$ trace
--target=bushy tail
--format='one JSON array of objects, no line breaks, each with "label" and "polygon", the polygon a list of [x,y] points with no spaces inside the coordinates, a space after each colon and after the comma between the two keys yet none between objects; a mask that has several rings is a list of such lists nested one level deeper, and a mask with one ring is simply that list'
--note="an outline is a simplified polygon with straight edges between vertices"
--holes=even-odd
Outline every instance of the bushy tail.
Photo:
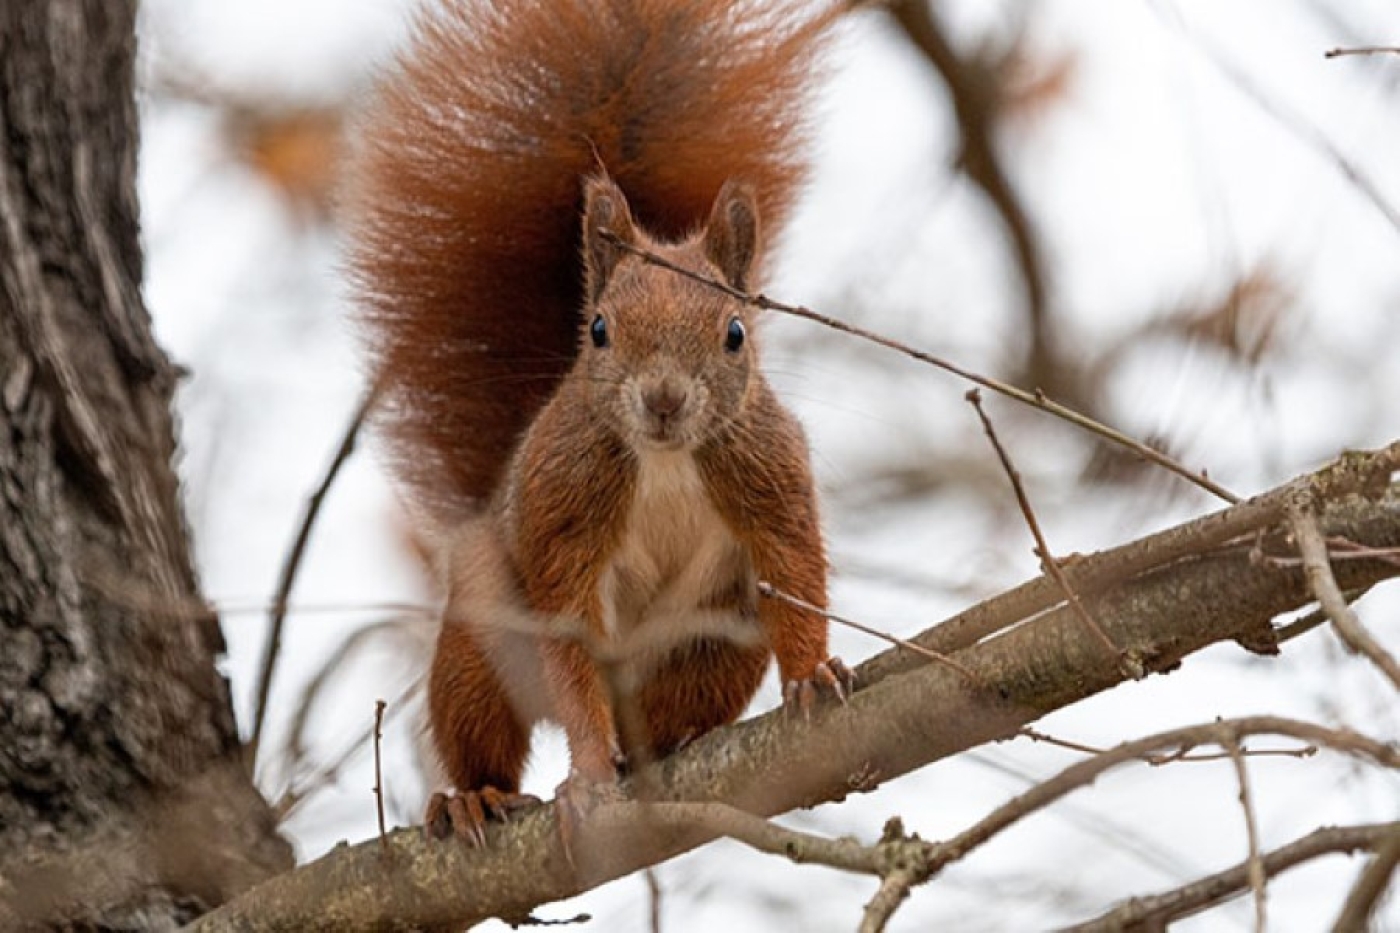
[{"label": "bushy tail", "polygon": [[676,239],[701,225],[721,184],[739,178],[755,189],[765,230],[780,229],[805,170],[803,122],[817,53],[833,14],[788,0],[766,3],[736,0],[435,0],[419,17],[411,44],[392,69],[362,123],[348,181],[349,258],[375,374],[385,389],[383,424],[400,472],[418,502],[449,522],[492,494],[522,431],[546,401],[576,356],[582,287],[579,245],[582,177],[604,168],[624,190],[637,221],[655,236]]}]

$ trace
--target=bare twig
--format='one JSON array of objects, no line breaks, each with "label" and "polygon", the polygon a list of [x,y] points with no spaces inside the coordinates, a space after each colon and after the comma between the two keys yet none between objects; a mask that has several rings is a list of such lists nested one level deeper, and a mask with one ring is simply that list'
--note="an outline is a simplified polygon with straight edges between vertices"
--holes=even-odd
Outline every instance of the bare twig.
[{"label": "bare twig", "polygon": [[381,746],[383,721],[386,704],[383,699],[377,699],[375,705],[375,714],[373,730],[374,769],[375,781],[373,789],[376,801],[379,837],[383,854],[387,857],[389,853],[387,838],[381,764]]},{"label": "bare twig", "polygon": [[866,905],[861,922],[858,927],[858,933],[883,933],[894,912],[908,897],[912,886],[921,880],[916,873],[905,869],[895,869],[884,876],[876,893]]},{"label": "bare twig", "polygon": [[543,919],[531,915],[521,919],[513,919],[510,924],[515,928],[550,928],[582,925],[590,923],[593,919],[592,915],[585,913],[580,913],[572,917],[557,919]]},{"label": "bare twig", "polygon": [[254,718],[246,754],[250,765],[256,761],[265,722],[272,680],[279,655],[288,602],[311,532],[326,496],[341,468],[353,451],[361,428],[378,397],[378,385],[367,390],[346,426],[338,447],[318,487],[310,497],[296,536],[284,562],[273,601],[268,639],[265,647],[258,680]]},{"label": "bare twig", "polygon": [[1307,504],[1295,503],[1289,509],[1290,524],[1296,540],[1310,587],[1345,645],[1352,651],[1368,658],[1390,681],[1396,689],[1400,691],[1400,664],[1368,632],[1348,604],[1334,576],[1328,557],[1326,543],[1314,513]]},{"label": "bare twig", "polygon": [[1224,730],[1220,741],[1230,758],[1236,774],[1239,788],[1239,798],[1244,815],[1248,846],[1247,873],[1255,904],[1255,928],[1258,933],[1263,933],[1267,928],[1266,897],[1266,872],[1261,859],[1257,821],[1249,785],[1246,765],[1236,736],[1228,730]]},{"label": "bare twig", "polygon": [[[1169,922],[1193,915],[1204,909],[1231,898],[1248,889],[1250,866],[1247,861],[1226,870],[1160,894],[1129,899],[1096,919],[1061,929],[1060,933],[1122,933],[1129,930],[1165,929]],[[1292,843],[1263,855],[1260,860],[1267,875],[1272,878],[1297,865],[1329,854],[1373,850],[1386,838],[1400,832],[1400,822],[1344,827],[1328,827],[1316,830]]]},{"label": "bare twig", "polygon": [[1025,372],[1035,386],[1054,391],[1058,368],[1054,352],[1040,243],[1033,231],[1031,220],[995,146],[998,119],[1000,115],[1004,79],[983,56],[962,56],[954,49],[932,3],[904,2],[890,4],[889,11],[907,37],[939,75],[947,88],[961,136],[960,169],[980,188],[1005,225],[1024,287],[1030,344]]},{"label": "bare twig", "polygon": [[925,856],[931,844],[905,835],[899,819],[890,820],[879,844],[866,845],[849,838],[831,839],[783,827],[732,806],[718,802],[696,803],[666,803],[644,804],[642,818],[660,832],[681,828],[734,839],[758,851],[785,858],[797,864],[814,863],[845,871],[878,876],[883,880],[876,894],[866,906],[859,929],[863,933],[882,932],[893,913],[908,896],[910,889],[930,877]]},{"label": "bare twig", "polygon": [[[1029,727],[1023,727],[1017,734],[1032,740],[1087,754],[1103,754],[1106,749],[1072,741],[1049,735]],[[1231,756],[1227,753],[1184,754],[1179,750],[1171,755],[1144,755],[1141,760],[1155,766],[1179,762],[1214,762]],[[1287,749],[1250,749],[1240,746],[1239,753],[1245,757],[1280,757],[1307,758],[1317,753],[1317,746],[1305,745],[1299,748]]]},{"label": "bare twig", "polygon": [[862,874],[880,875],[881,857],[877,846],[866,845],[849,838],[831,839],[780,826],[761,817],[727,804],[716,802],[693,803],[659,802],[639,804],[626,803],[604,805],[640,809],[639,817],[657,831],[680,828],[704,830],[707,835],[728,837],[758,851],[785,858],[797,864],[818,864],[844,871]]},{"label": "bare twig", "polygon": [[[366,744],[372,737],[371,728],[357,734],[338,754],[330,757],[327,763],[310,774],[299,782],[293,781],[278,799],[273,808],[279,820],[285,820],[314,792],[334,781],[341,771],[355,755],[362,751]],[[403,709],[422,686],[422,681],[416,681],[403,689],[389,705],[397,712]]]},{"label": "bare twig", "polygon": [[[1328,138],[1324,132],[1297,112],[1280,103],[1276,96],[1267,93],[1216,44],[1200,33],[1191,33],[1189,37],[1208,61],[1228,79],[1263,112],[1278,122],[1306,145],[1325,155],[1351,184],[1353,188],[1372,204],[1396,231],[1400,231],[1400,210],[1390,203],[1372,179]],[[1180,31],[1185,32],[1180,23],[1173,23]]]},{"label": "bare twig", "polygon": [[1146,675],[1141,662],[1128,657],[1107,635],[1084,606],[1062,571],[1057,560],[1049,548],[1024,488],[1019,472],[1010,459],[981,403],[981,393],[975,387],[964,395],[976,412],[1001,465],[1011,484],[1020,509],[1034,540],[1043,571],[1053,579],[1062,591],[1068,604],[1104,648],[1124,669],[1124,673],[1136,680]]},{"label": "bare twig", "polygon": [[[1378,450],[1349,456],[1310,476],[1299,478],[1251,500],[1120,546],[1085,556],[1061,568],[1082,597],[1098,594],[1107,586],[1168,565],[1192,555],[1198,555],[1270,528],[1287,518],[1287,507],[1298,495],[1323,485],[1335,496],[1373,487],[1377,481],[1400,469],[1400,440]],[[910,640],[915,643],[947,653],[959,651],[1057,605],[1063,596],[1052,579],[1042,575],[971,607]],[[920,662],[908,655],[888,654],[861,666],[867,681],[909,668]]]},{"label": "bare twig", "polygon": [[1239,497],[1201,473],[1194,472],[1169,456],[1123,433],[1049,398],[1043,392],[1029,392],[994,378],[981,375],[895,340],[803,307],[778,302],[760,294],[751,294],[710,276],[690,270],[652,252],[625,241],[608,231],[600,234],[611,243],[649,263],[715,289],[749,305],[802,318],[896,351],[1059,418],[1095,435],[1127,449],[1136,455],[1162,467],[1231,504],[1240,503]]},{"label": "bare twig", "polygon": [[[1349,560],[1376,560],[1400,567],[1400,549],[1388,548],[1369,548],[1347,547],[1336,538],[1326,539],[1328,561],[1332,563]],[[1300,557],[1269,554],[1260,552],[1259,560],[1271,566],[1284,568],[1302,566],[1304,562]]]},{"label": "bare twig", "polygon": [[661,906],[663,895],[663,891],[655,868],[648,868],[644,873],[644,878],[647,886],[649,905],[649,926],[651,933],[661,933]]},{"label": "bare twig", "polygon": [[1376,548],[1363,545],[1338,536],[1330,536],[1325,539],[1328,547],[1329,560],[1333,561],[1349,559],[1375,559],[1384,561],[1400,567],[1400,548]]},{"label": "bare twig", "polygon": [[1388,768],[1400,768],[1400,750],[1349,730],[1329,728],[1310,723],[1278,717],[1250,717],[1172,730],[1123,743],[1106,752],[1071,766],[1006,803],[954,839],[939,845],[939,867],[959,859],[1022,818],[1047,806],[1074,790],[1087,785],[1107,770],[1167,748],[1192,748],[1207,744],[1219,744],[1226,735],[1237,743],[1248,734],[1287,735],[1311,743],[1366,758]]},{"label": "bare twig", "polygon": [[1018,730],[1018,735],[1028,738],[1035,742],[1039,742],[1086,754],[1103,754],[1106,749],[1059,738],[1041,732],[1030,727],[1024,727]]},{"label": "bare twig", "polygon": [[757,588],[761,596],[778,600],[822,617],[830,621],[882,640],[923,657],[931,661],[942,664],[954,670],[978,687],[985,687],[972,671],[949,656],[855,621],[839,616],[780,590],[767,581],[758,581]]},{"label": "bare twig", "polygon": [[1400,54],[1400,47],[1380,46],[1371,46],[1367,47],[1339,48],[1330,49],[1324,52],[1324,57],[1329,59],[1346,56],[1361,56],[1379,54]]},{"label": "bare twig", "polygon": [[[293,712],[280,753],[286,775],[295,775],[303,761],[307,758],[307,747],[304,739],[311,720],[313,706],[329,686],[334,683],[334,677],[349,661],[381,638],[407,632],[402,619],[390,618],[370,623],[354,631],[342,640],[313,676],[303,687],[297,699],[290,705]],[[368,739],[367,729],[346,752],[345,760]],[[335,769],[323,770],[323,778],[328,779],[335,777]],[[305,787],[294,796],[300,797],[314,787]],[[403,702],[400,698],[392,704],[397,710]],[[411,686],[404,691],[405,697],[416,688]],[[284,797],[284,802],[293,794],[289,791]]]},{"label": "bare twig", "polygon": [[[393,601],[381,602],[323,603],[286,605],[285,611],[287,615],[342,615],[366,613],[389,614],[400,616],[417,616],[436,619],[440,611],[425,604]],[[271,604],[264,601],[238,602],[214,600],[214,609],[220,616],[266,614],[272,611]]]},{"label": "bare twig", "polygon": [[1341,912],[1332,929],[1334,933],[1360,933],[1368,928],[1368,920],[1380,899],[1387,889],[1400,861],[1400,823],[1392,825],[1392,831],[1381,841],[1374,858],[1366,867],[1350,892]]},{"label": "bare twig", "polygon": [[[1327,613],[1319,607],[1280,627],[1275,630],[1275,639],[1280,644],[1300,636],[1329,621]],[[1363,587],[1343,591],[1343,597],[1349,606],[1370,591],[1371,587]]]}]

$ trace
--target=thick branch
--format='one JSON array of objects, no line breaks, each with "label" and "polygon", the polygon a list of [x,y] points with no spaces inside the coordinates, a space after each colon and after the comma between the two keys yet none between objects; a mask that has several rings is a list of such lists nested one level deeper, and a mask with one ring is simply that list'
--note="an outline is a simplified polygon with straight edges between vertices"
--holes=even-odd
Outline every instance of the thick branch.
[{"label": "thick branch", "polygon": [[[957,652],[956,658],[992,689],[976,689],[957,670],[890,651],[861,667],[861,687],[845,706],[825,705],[807,721],[779,711],[718,731],[657,765],[649,779],[657,801],[722,802],[762,816],[844,798],[934,761],[1012,733],[1040,716],[1116,685],[1125,675],[1062,605],[1025,624]],[[426,841],[416,829],[390,833],[387,859],[376,842],[343,848],[261,887],[200,921],[200,930],[233,929],[250,922],[273,927],[315,929],[474,923],[491,916],[521,917],[537,905],[565,898],[697,846],[715,834],[638,817],[636,808],[603,808],[575,842],[575,872],[562,855],[552,807],[541,807],[506,827],[492,826],[486,850]],[[1163,534],[1156,554],[1136,553],[1147,571],[1110,589],[1099,562],[1122,563],[1118,551],[1082,558],[1066,570],[1107,634],[1151,671],[1167,671],[1206,645],[1233,639],[1267,644],[1271,618],[1312,600],[1301,570],[1250,559],[1255,540],[1183,557],[1178,544],[1191,539],[1199,547],[1222,527],[1245,533],[1230,513],[1238,510],[1274,533],[1262,546],[1286,553],[1283,535],[1269,526],[1282,520],[1282,509],[1268,505],[1278,492]],[[1400,491],[1385,487],[1400,445],[1379,454],[1356,455],[1303,481],[1326,506],[1320,515],[1324,532],[1378,548],[1400,545]],[[1378,559],[1339,562],[1338,581],[1348,589],[1394,576],[1398,569]],[[1375,497],[1350,494],[1360,488]]]}]

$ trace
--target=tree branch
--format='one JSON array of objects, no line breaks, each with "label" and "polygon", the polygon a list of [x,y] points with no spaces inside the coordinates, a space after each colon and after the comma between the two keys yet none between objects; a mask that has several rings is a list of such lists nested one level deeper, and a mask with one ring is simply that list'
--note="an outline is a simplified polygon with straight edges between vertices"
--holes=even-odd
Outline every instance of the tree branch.
[{"label": "tree branch", "polygon": [[1389,832],[1381,839],[1375,848],[1375,856],[1362,872],[1357,882],[1353,887],[1333,928],[1334,933],[1347,933],[1351,931],[1366,929],[1369,918],[1388,887],[1400,861],[1400,822],[1390,824]]},{"label": "tree branch", "polygon": [[1347,602],[1333,574],[1326,542],[1310,506],[1299,504],[1289,507],[1290,523],[1310,586],[1339,636],[1350,651],[1365,656],[1385,675],[1396,690],[1400,690],[1400,664],[1367,631]]},{"label": "tree branch", "polygon": [[[1250,887],[1250,864],[1247,860],[1229,869],[1161,894],[1130,899],[1096,919],[1061,929],[1060,933],[1115,933],[1132,930],[1165,929],[1166,923],[1190,916],[1206,908],[1238,895]],[[1304,862],[1329,854],[1373,850],[1384,840],[1400,832],[1400,822],[1347,827],[1328,827],[1317,830],[1287,845],[1266,854],[1261,859],[1265,873],[1271,877]]]},{"label": "tree branch", "polygon": [[[862,665],[848,705],[824,704],[807,719],[779,711],[716,731],[655,766],[648,778],[659,802],[721,802],[761,817],[844,798],[941,758],[1004,737],[1045,714],[1121,683],[1125,676],[1065,605],[1041,612],[1061,594],[1055,582],[1042,579],[998,598],[1005,602],[979,625],[957,626],[957,660],[990,687],[980,689],[955,670],[895,648]],[[491,825],[486,849],[426,841],[417,829],[390,833],[391,859],[381,859],[376,841],[338,849],[203,917],[195,930],[223,930],[255,925],[299,929],[355,929],[388,925],[467,925],[494,916],[518,919],[538,905],[562,899],[700,845],[716,834],[689,826],[660,826],[631,807],[602,807],[574,839],[575,872],[561,850],[553,808],[543,805],[506,826]],[[1313,599],[1300,567],[1276,567],[1251,559],[1257,531],[1273,550],[1285,549],[1283,497],[1305,487],[1320,504],[1323,532],[1377,548],[1400,545],[1400,491],[1388,483],[1400,460],[1400,443],[1373,454],[1351,454],[1332,466],[1244,504],[1113,551],[1078,559],[1064,568],[1072,584],[1113,641],[1142,659],[1147,672],[1168,672],[1201,647],[1229,639],[1268,644],[1271,618]],[[1382,560],[1354,560],[1334,568],[1341,586],[1352,589],[1397,575],[1397,568]],[[941,626],[913,640],[946,648],[950,638]],[[969,632],[1001,633],[972,645]],[[1001,632],[1038,611],[1035,619]]]}]

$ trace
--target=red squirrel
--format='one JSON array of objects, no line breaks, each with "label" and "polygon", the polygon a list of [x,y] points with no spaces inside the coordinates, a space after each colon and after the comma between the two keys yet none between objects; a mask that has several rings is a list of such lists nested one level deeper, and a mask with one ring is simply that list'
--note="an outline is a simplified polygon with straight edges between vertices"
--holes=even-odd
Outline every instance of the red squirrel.
[{"label": "red squirrel", "polygon": [[533,724],[546,718],[563,726],[572,762],[563,790],[611,785],[625,759],[624,713],[648,753],[659,756],[740,715],[775,657],[787,702],[807,706],[819,692],[841,696],[851,673],[827,652],[826,620],[757,592],[760,579],[818,608],[827,605],[827,569],[806,440],[757,367],[754,308],[721,291],[646,261],[630,245],[743,291],[753,287],[803,176],[803,112],[833,10],[742,0],[432,0],[364,119],[349,173],[348,251],[391,449],[414,499],[444,531],[447,602],[427,684],[433,742],[456,794],[433,797],[427,829],[482,840],[482,823],[526,801],[519,787]]}]

